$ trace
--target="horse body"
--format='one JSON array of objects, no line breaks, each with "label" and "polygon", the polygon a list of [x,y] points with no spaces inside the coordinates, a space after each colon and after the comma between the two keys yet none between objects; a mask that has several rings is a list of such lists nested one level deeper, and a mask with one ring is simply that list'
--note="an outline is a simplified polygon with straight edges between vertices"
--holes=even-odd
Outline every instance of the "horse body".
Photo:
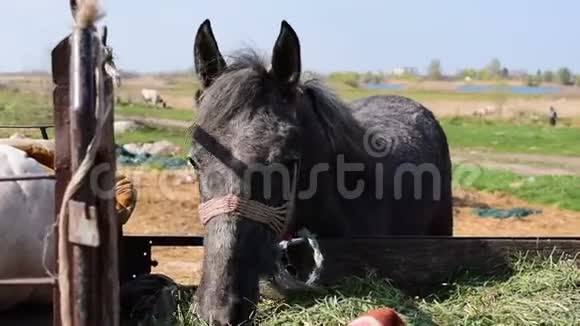
[{"label": "horse body", "polygon": [[[388,188],[384,189],[387,200],[381,200],[382,206],[388,205],[388,215],[376,215],[376,207],[366,209],[371,220],[389,220],[385,228],[379,229],[367,224],[367,234],[378,233],[382,235],[452,235],[452,222],[451,163],[446,135],[431,111],[413,100],[400,96],[390,96],[374,96],[358,100],[350,104],[355,119],[365,129],[365,133],[375,139],[366,139],[363,145],[367,147],[367,152],[378,160],[375,164],[384,165],[383,182]],[[373,149],[373,143],[379,146],[377,139],[382,141],[382,146]],[[375,171],[373,177],[377,176]]]},{"label": "horse body", "polygon": [[[305,193],[315,182],[317,190],[310,198],[298,199],[294,229],[305,227],[321,237],[379,236],[398,235],[452,235],[451,166],[446,137],[438,122],[430,111],[415,101],[399,96],[374,96],[358,100],[347,105],[327,95],[325,91],[317,86],[307,86],[311,90],[316,105],[298,113],[304,116],[302,154],[303,161],[299,187]],[[319,173],[314,182],[310,173],[323,164],[329,167],[324,173]],[[415,181],[419,187],[417,197]]]}]

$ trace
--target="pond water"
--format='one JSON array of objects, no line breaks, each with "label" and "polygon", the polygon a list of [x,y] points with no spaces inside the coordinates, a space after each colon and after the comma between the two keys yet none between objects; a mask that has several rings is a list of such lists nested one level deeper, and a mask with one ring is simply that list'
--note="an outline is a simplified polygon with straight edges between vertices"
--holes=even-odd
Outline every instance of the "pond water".
[{"label": "pond water", "polygon": [[396,84],[378,83],[368,83],[365,85],[367,89],[380,90],[401,90],[405,88],[405,84]]},{"label": "pond water", "polygon": [[[502,88],[508,92],[513,94],[534,95],[554,94],[559,92],[560,89],[557,87],[544,87],[540,86],[536,87],[524,86],[506,86]],[[461,92],[491,92],[496,91],[499,87],[492,85],[461,85],[456,88],[456,91]]]},{"label": "pond water", "polygon": [[[559,92],[560,88],[556,87],[540,86],[536,87],[524,86],[503,86],[502,88],[505,92],[513,94],[530,95],[540,95],[555,94]],[[472,84],[470,85],[463,85],[459,86],[454,90],[457,92],[471,92],[480,93],[497,91],[498,86],[492,85],[476,85]],[[364,86],[368,89],[377,90],[402,90],[406,88],[406,84],[377,83],[368,83]]]}]

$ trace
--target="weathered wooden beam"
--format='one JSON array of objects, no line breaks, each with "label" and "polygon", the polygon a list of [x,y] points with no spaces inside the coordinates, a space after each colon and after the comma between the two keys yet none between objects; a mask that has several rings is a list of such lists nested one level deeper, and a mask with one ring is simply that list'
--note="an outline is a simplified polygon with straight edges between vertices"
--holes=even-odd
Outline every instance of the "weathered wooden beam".
[{"label": "weathered wooden beam", "polygon": [[[52,63],[52,77],[55,87],[53,91],[53,104],[54,112],[53,116],[55,128],[55,215],[57,217],[62,204],[64,193],[71,177],[70,160],[70,136],[69,132],[70,128],[69,111],[69,83],[70,47],[68,35],[58,43],[51,53]],[[53,294],[53,325],[61,325],[60,312],[60,297],[58,287],[54,287]],[[54,237],[54,248],[56,260],[58,260],[58,230],[55,230]]]},{"label": "weathered wooden beam", "polygon": [[[72,320],[74,325],[79,326],[99,325],[98,284],[95,276],[98,250],[86,241],[78,241],[86,234],[98,234],[97,223],[97,216],[90,214],[91,208],[95,206],[97,200],[91,190],[89,179],[86,177],[71,200],[83,204],[84,210],[69,210],[69,241],[77,241],[72,244],[72,255],[70,261],[72,272],[70,280],[72,309]],[[70,87],[70,104],[69,108],[70,126],[71,167],[74,172],[78,169],[87,152],[87,148],[95,132],[96,116],[95,118],[96,106],[95,66],[97,58],[95,47],[98,40],[91,29],[75,29],[71,36]],[[85,230],[73,226],[75,225],[84,225]],[[74,234],[72,230],[78,231]]]},{"label": "weathered wooden beam", "polygon": [[[520,238],[502,237],[473,238],[468,237],[391,237],[387,238],[320,239],[319,243],[324,259],[324,267],[320,282],[325,285],[337,285],[345,278],[353,276],[364,277],[373,272],[378,276],[390,279],[397,285],[413,294],[423,294],[464,272],[486,276],[496,276],[502,273],[510,273],[514,256],[527,254],[528,257],[547,257],[551,255],[555,258],[580,256],[580,237],[524,237]],[[168,246],[203,246],[203,238],[199,236],[153,235],[124,235],[123,240],[128,267],[124,272],[126,276],[123,280],[129,280],[133,275],[137,276],[150,273],[154,259],[151,255],[151,247]],[[312,269],[311,248],[304,245],[297,245],[289,248],[289,257],[304,279]],[[580,258],[575,261],[580,266]]]},{"label": "weathered wooden beam", "polygon": [[113,81],[102,68],[99,77],[103,79],[99,87],[98,101],[100,101],[100,110],[106,111],[110,109],[111,114],[105,118],[105,124],[102,130],[103,134],[102,142],[95,161],[96,182],[102,193],[97,195],[96,205],[99,218],[99,231],[101,239],[101,244],[98,249],[98,275],[102,275],[98,279],[99,298],[103,303],[101,312],[103,325],[115,326],[119,324],[120,308],[120,280],[119,259],[120,249],[119,242],[122,230],[116,217],[115,204],[115,190],[116,158],[114,134],[114,108],[114,88]]},{"label": "weathered wooden beam", "polygon": [[101,41],[93,28],[75,30],[71,36],[70,93],[71,104],[69,109],[70,123],[71,166],[74,172],[78,169],[90,150],[88,144],[100,134],[100,142],[94,144],[97,149],[89,171],[78,190],[69,203],[69,239],[72,243],[72,300],[75,304],[73,315],[74,325],[82,326],[95,325],[118,325],[120,312],[118,255],[119,227],[114,208],[116,160],[113,133],[113,82],[105,73],[102,63],[103,50]]},{"label": "weathered wooden beam", "polygon": [[[370,271],[379,276],[390,279],[400,287],[414,294],[424,293],[464,272],[486,276],[494,276],[510,272],[514,256],[527,254],[528,257],[547,257],[551,255],[555,258],[565,257],[574,258],[580,255],[580,238],[496,238],[430,237],[428,238],[375,238],[340,240],[323,239],[319,241],[321,251],[325,258],[320,283],[327,285],[337,284],[346,277],[352,276],[365,277]],[[297,261],[299,269],[305,271],[309,270],[311,262],[300,257],[310,257],[307,252],[311,249],[302,246],[298,246],[290,250],[291,259]],[[575,262],[580,266],[580,259]]]}]

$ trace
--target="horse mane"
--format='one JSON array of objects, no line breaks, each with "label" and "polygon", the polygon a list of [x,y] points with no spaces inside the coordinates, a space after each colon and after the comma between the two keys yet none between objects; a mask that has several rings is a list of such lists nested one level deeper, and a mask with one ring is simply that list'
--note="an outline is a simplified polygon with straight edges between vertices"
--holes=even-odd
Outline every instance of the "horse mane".
[{"label": "horse mane", "polygon": [[261,57],[253,50],[242,50],[235,54],[228,57],[228,64],[224,72],[217,78],[213,81],[213,85],[202,92],[199,99],[199,103],[203,105],[205,102],[208,108],[221,108],[218,110],[199,110],[197,117],[197,124],[202,124],[210,130],[218,129],[227,121],[237,114],[251,114],[254,112],[243,112],[256,97],[263,90],[268,77],[268,73],[264,62]]},{"label": "horse mane", "polygon": [[[202,124],[210,130],[217,129],[234,116],[240,114],[253,115],[260,105],[248,105],[263,95],[272,90],[272,78],[268,71],[268,66],[265,59],[254,50],[245,48],[234,55],[228,57],[229,62],[225,71],[215,80],[213,85],[202,93],[200,97],[200,104],[205,97],[208,106],[221,108],[218,110],[202,110],[197,117],[197,121],[190,129],[190,134],[197,124]],[[334,152],[354,143],[352,136],[358,135],[359,126],[353,117],[347,105],[332,90],[325,86],[321,80],[314,78],[299,81],[298,90],[310,97],[314,112],[328,138]],[[266,95],[261,97],[267,99]]]},{"label": "horse mane", "polygon": [[347,104],[342,101],[335,92],[326,86],[318,79],[313,78],[304,82],[301,87],[312,99],[314,112],[323,128],[330,143],[333,154],[338,154],[341,150],[357,148],[356,144],[357,138],[360,134],[360,126],[352,115],[352,111]]}]

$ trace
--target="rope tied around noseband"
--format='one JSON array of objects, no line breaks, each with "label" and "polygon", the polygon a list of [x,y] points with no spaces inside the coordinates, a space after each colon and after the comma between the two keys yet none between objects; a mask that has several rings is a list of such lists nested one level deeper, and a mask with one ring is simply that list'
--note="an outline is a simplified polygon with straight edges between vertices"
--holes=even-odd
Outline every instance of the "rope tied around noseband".
[{"label": "rope tied around noseband", "polygon": [[201,223],[205,226],[216,216],[226,214],[236,217],[244,218],[267,225],[274,231],[277,236],[281,237],[289,226],[294,210],[298,177],[300,169],[300,160],[294,167],[293,177],[289,193],[289,200],[281,206],[276,207],[270,206],[258,201],[244,198],[234,194],[231,194],[209,200],[199,205],[198,212]]},{"label": "rope tied around noseband", "polygon": [[271,207],[260,202],[241,198],[235,195],[227,195],[223,197],[213,199],[203,203],[199,207],[199,213],[202,224],[206,225],[210,220],[219,215],[225,214],[229,214],[248,219],[268,225],[276,234],[283,234],[286,224],[287,204],[277,207]]}]

